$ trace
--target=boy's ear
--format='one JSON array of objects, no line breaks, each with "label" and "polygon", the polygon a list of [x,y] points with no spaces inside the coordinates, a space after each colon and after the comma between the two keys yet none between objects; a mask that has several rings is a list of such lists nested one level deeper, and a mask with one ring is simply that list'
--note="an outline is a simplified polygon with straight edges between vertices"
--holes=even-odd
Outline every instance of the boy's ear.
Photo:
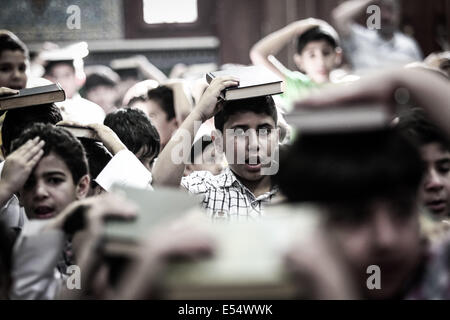
[{"label": "boy's ear", "polygon": [[335,67],[339,67],[342,63],[343,57],[343,51],[340,47],[336,47],[335,50],[336,55],[335,56]]},{"label": "boy's ear", "polygon": [[220,155],[224,153],[223,143],[223,137],[221,132],[220,131],[216,129],[211,132],[211,138],[214,145],[214,148],[217,153],[217,155]]},{"label": "boy's ear", "polygon": [[76,196],[77,200],[83,199],[86,198],[87,195],[89,190],[90,184],[90,179],[89,175],[84,175],[79,181],[76,187]]},{"label": "boy's ear", "polygon": [[296,65],[298,69],[302,70],[304,69],[303,66],[303,60],[300,54],[299,53],[295,53],[293,57],[294,61],[294,62]]}]

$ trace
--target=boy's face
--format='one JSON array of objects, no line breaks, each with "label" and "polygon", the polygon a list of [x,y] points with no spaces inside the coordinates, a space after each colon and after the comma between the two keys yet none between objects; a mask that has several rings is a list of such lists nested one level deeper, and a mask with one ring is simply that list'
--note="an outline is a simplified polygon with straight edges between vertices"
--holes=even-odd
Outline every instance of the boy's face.
[{"label": "boy's face", "polygon": [[86,175],[76,184],[69,169],[63,160],[51,151],[47,156],[43,157],[38,163],[30,175],[26,183],[19,193],[20,203],[24,208],[29,219],[48,219],[57,215],[68,205],[74,201],[85,197],[89,189],[89,180]]},{"label": "boy's face", "polygon": [[[416,206],[402,205],[393,205],[385,200],[376,200],[367,209],[370,213],[359,221],[330,221],[329,225],[332,235],[336,241],[349,265],[357,286],[367,298],[383,299],[392,297],[399,292],[414,272],[418,264],[422,250],[420,241],[419,222]],[[377,265],[380,269],[381,290],[374,289],[370,290],[367,286],[367,280],[373,273],[367,273],[367,268],[372,265]],[[352,208],[344,208],[344,210],[355,210],[359,213],[362,209],[359,205]],[[412,212],[401,212],[403,211],[414,211]]]},{"label": "boy's face", "polygon": [[329,82],[330,78],[329,77],[331,71],[340,63],[341,53],[339,48],[333,48],[327,40],[310,41],[304,48],[301,54],[294,54],[294,60],[298,68],[303,71],[315,82],[319,84]]},{"label": "boy's face", "polygon": [[426,166],[426,170],[423,181],[420,195],[422,203],[429,209],[429,211],[438,217],[448,217],[450,214],[450,152],[443,147],[440,143],[430,143],[422,146],[420,150],[422,158]]},{"label": "boy's face", "polygon": [[102,107],[106,113],[110,112],[114,109],[117,98],[117,89],[112,86],[100,85],[88,91],[86,95],[86,98]]},{"label": "boy's face", "polygon": [[50,72],[44,77],[53,82],[59,82],[65,92],[68,99],[72,98],[78,90],[78,86],[74,68],[64,63],[58,63],[52,67]]},{"label": "boy's face", "polygon": [[27,79],[27,73],[26,75],[28,61],[25,55],[22,51],[18,50],[3,50],[0,55],[0,87],[6,87],[18,90],[22,89],[26,87]]},{"label": "boy's face", "polygon": [[155,127],[159,133],[160,139],[161,150],[163,149],[179,126],[175,117],[170,120],[167,119],[167,114],[155,100],[151,100],[144,102],[136,102],[133,106],[143,111],[150,119],[152,123]]},{"label": "boy's face", "polygon": [[272,154],[275,154],[279,139],[279,132],[274,120],[270,115],[264,114],[258,114],[249,111],[232,114],[224,124],[223,133],[223,148],[228,164],[235,174],[248,181],[257,181],[263,179],[262,170],[271,167],[273,163]]}]

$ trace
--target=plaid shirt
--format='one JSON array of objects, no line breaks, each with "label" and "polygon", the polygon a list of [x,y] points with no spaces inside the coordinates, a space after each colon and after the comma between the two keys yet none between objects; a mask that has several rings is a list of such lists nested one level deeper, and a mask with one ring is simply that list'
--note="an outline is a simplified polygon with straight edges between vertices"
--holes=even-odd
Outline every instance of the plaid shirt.
[{"label": "plaid shirt", "polygon": [[432,245],[430,244],[426,251],[423,263],[423,268],[421,274],[406,295],[404,299],[413,300],[450,300],[450,233],[444,239]]},{"label": "plaid shirt", "polygon": [[263,214],[263,208],[265,204],[269,203],[278,190],[274,188],[270,191],[257,197],[237,179],[234,173],[228,167],[220,174],[215,176],[211,173],[207,171],[199,171],[191,173],[189,176],[182,178],[181,185],[191,193],[202,197],[202,204],[212,219],[216,219],[234,221],[259,219]]}]

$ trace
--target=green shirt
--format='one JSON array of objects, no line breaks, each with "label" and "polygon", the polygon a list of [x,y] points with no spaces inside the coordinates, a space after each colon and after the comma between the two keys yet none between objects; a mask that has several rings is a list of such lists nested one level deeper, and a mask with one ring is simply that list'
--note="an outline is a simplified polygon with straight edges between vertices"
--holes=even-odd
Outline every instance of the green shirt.
[{"label": "green shirt", "polygon": [[318,88],[318,85],[311,80],[308,76],[301,73],[297,71],[289,71],[285,75],[285,85],[284,92],[281,96],[285,103],[286,111],[291,111],[293,107],[293,103],[297,100],[304,98],[310,94],[315,88]]}]

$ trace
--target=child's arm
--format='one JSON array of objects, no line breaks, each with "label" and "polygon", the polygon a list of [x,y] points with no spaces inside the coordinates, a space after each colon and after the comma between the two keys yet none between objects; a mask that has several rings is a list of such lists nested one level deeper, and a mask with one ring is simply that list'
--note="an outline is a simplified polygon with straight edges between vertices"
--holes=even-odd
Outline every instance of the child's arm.
[{"label": "child's arm", "polygon": [[441,76],[430,71],[409,69],[396,69],[377,74],[360,80],[349,85],[341,85],[321,91],[320,95],[318,94],[309,97],[297,103],[295,108],[315,108],[358,104],[365,103],[382,103],[390,107],[393,114],[395,112],[394,108],[396,104],[395,99],[395,94],[398,89],[406,90],[406,92],[419,106],[423,108],[433,122],[450,137],[450,110],[449,105],[450,97],[449,84],[448,80]]},{"label": "child's arm", "polygon": [[192,104],[192,100],[188,95],[190,94],[186,90],[184,80],[178,79],[172,79],[162,84],[172,89],[173,91],[174,103],[175,115],[179,125],[185,120],[192,110],[193,105]]},{"label": "child's arm", "polygon": [[14,193],[18,192],[23,187],[34,167],[41,158],[44,152],[43,149],[45,142],[37,137],[32,140],[27,141],[27,142],[12,153],[6,158],[2,172],[0,182],[0,207],[4,205]]},{"label": "child's arm", "polygon": [[[181,125],[160,154],[152,172],[154,185],[167,186],[179,186],[182,178],[186,163],[189,158],[193,140],[201,124],[212,117],[217,113],[217,106],[218,98],[222,90],[230,86],[238,85],[238,79],[231,77],[221,77],[213,80],[194,109]],[[181,161],[175,163],[172,155],[179,157],[179,150],[188,151],[183,153]]]},{"label": "child's arm", "polygon": [[0,87],[0,97],[11,95],[14,95],[19,93],[19,91],[17,90],[12,89],[5,87]]},{"label": "child's arm", "polygon": [[274,72],[283,78],[285,78],[287,69],[278,61],[276,59],[276,63],[272,62],[273,58],[281,49],[289,44],[291,40],[308,30],[326,22],[312,18],[294,22],[281,29],[270,34],[255,44],[250,51],[250,57],[254,65],[261,65],[266,67]]},{"label": "child's arm", "polygon": [[375,2],[375,0],[351,0],[343,3],[338,6],[333,10],[332,15],[333,21],[340,35],[344,37],[349,37],[351,30],[351,24],[355,22],[356,18],[366,10],[366,8]]}]

